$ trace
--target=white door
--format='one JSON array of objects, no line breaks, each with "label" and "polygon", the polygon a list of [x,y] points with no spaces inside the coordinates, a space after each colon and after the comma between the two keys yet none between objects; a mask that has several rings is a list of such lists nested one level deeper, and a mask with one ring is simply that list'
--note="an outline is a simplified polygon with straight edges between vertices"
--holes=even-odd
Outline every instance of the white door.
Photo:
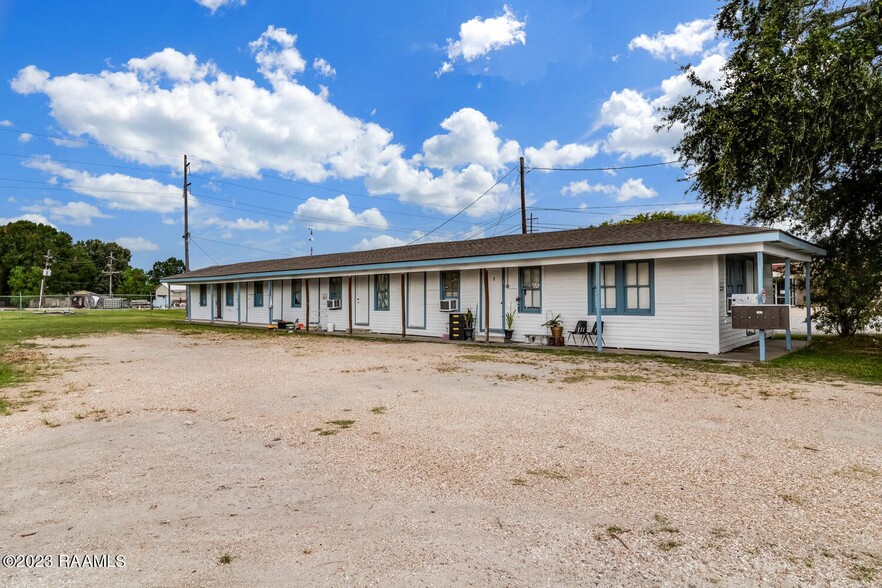
[{"label": "white door", "polygon": [[425,329],[426,325],[426,277],[424,272],[407,274],[407,328]]},{"label": "white door", "polygon": [[355,281],[355,325],[369,325],[370,283],[369,276],[356,276]]},{"label": "white door", "polygon": [[321,315],[321,306],[323,303],[320,296],[320,280],[317,278],[313,278],[309,280],[309,315],[308,319],[311,324],[315,324],[320,323]]},{"label": "white door", "polygon": [[505,311],[503,301],[504,278],[502,269],[492,269],[488,271],[489,297],[489,324],[491,331],[501,331],[503,328],[503,316]]}]

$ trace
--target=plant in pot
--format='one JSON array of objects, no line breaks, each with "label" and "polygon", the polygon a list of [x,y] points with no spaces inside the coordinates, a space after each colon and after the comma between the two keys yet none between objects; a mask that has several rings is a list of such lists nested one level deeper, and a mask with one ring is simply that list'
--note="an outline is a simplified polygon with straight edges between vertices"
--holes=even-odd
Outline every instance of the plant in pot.
[{"label": "plant in pot", "polygon": [[[541,325],[551,330],[551,336],[555,342],[562,341],[563,333],[563,322],[560,313],[551,318]],[[552,344],[550,340],[548,344]]]},{"label": "plant in pot", "polygon": [[464,334],[465,340],[474,340],[474,316],[471,309],[468,308],[464,316]]},{"label": "plant in pot", "polygon": [[506,327],[504,330],[504,337],[505,341],[511,341],[513,336],[513,326],[515,315],[514,310],[510,310],[505,313],[505,317]]}]

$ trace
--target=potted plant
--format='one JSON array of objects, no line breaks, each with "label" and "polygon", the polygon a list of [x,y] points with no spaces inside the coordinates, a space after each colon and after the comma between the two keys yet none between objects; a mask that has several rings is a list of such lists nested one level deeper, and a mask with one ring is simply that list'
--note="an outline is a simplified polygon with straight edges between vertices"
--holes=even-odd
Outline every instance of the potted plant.
[{"label": "potted plant", "polygon": [[560,313],[551,318],[541,325],[551,330],[551,336],[555,338],[562,338],[563,334],[563,322]]},{"label": "potted plant", "polygon": [[504,330],[504,337],[505,341],[511,341],[513,336],[513,325],[515,314],[513,310],[510,310],[505,313],[505,317],[506,327]]},{"label": "potted plant", "polygon": [[469,307],[464,316],[464,336],[465,340],[474,340],[474,316],[471,309]]}]

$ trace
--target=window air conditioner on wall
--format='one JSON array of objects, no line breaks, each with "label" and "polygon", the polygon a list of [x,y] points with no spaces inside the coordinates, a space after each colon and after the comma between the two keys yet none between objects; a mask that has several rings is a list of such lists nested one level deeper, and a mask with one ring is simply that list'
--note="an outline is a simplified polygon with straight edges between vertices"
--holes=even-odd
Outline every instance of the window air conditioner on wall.
[{"label": "window air conditioner on wall", "polygon": [[341,300],[339,299],[328,299],[327,302],[327,308],[330,309],[340,309],[341,307]]},{"label": "window air conditioner on wall", "polygon": [[458,299],[444,299],[440,301],[440,310],[443,312],[452,312],[458,310]]}]

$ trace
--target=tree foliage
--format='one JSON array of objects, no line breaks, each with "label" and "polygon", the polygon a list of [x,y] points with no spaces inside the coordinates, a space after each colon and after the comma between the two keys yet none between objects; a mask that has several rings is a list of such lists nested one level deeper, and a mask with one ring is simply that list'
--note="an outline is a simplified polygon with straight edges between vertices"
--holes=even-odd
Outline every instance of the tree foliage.
[{"label": "tree foliage", "polygon": [[117,244],[96,239],[73,242],[71,235],[50,226],[26,221],[17,221],[0,226],[0,295],[38,293],[47,251],[52,252],[51,276],[46,279],[45,290],[47,294],[69,293],[79,290],[90,290],[101,294],[109,292],[108,261],[113,253],[114,290],[122,294],[149,295],[155,290],[152,280],[154,271],[170,275],[183,272],[183,262],[174,258],[155,263],[150,273],[131,267],[131,251]]},{"label": "tree foliage", "polygon": [[150,280],[154,287],[158,287],[161,282],[162,278],[179,274],[185,272],[185,266],[183,261],[175,257],[171,257],[164,261],[158,261],[154,263],[152,268],[148,273]]},{"label": "tree foliage", "polygon": [[676,213],[672,211],[655,211],[653,212],[640,213],[630,218],[622,220],[611,220],[605,221],[599,226],[609,226],[616,225],[633,224],[663,220],[672,220],[688,222],[705,223],[721,223],[712,213],[706,212],[702,212],[682,214]]},{"label": "tree foliage", "polygon": [[[874,289],[877,296],[882,268],[866,266],[856,254],[879,251],[882,246],[882,22],[881,0],[727,0],[717,15],[718,34],[730,42],[731,50],[719,83],[699,79],[691,68],[685,68],[695,91],[667,109],[664,120],[669,127],[683,125],[685,133],[675,150],[690,171],[691,186],[711,211],[748,205],[748,221],[762,224],[787,223],[796,234],[831,245],[829,259],[819,262],[817,284],[830,287],[816,298],[847,325],[840,325],[843,333],[853,332],[849,325],[862,323],[835,309],[841,300],[851,300],[855,306],[848,312],[871,313],[878,308],[859,292]],[[854,276],[856,283],[838,282],[842,277],[824,274],[834,271]]]}]

